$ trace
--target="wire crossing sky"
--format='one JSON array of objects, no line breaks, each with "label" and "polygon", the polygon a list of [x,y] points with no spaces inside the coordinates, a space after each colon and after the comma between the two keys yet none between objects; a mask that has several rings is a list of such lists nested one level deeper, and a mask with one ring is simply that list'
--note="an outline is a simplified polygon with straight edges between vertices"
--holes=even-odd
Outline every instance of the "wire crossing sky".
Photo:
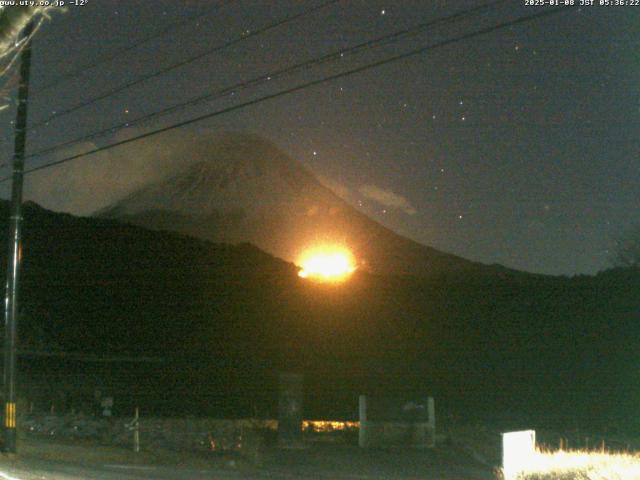
[{"label": "wire crossing sky", "polygon": [[222,51],[253,36],[258,35],[278,27],[303,16],[330,5],[337,3],[337,0],[331,0],[318,6],[294,15],[286,17],[270,24],[253,31],[245,31],[239,36],[227,42],[171,65],[163,69],[151,73],[118,86],[113,89],[106,92],[97,97],[69,108],[61,112],[57,112],[31,126],[31,128],[47,124],[52,121],[99,101],[113,96],[120,92],[140,84],[161,75],[199,60],[214,53]]},{"label": "wire crossing sky", "polygon": [[192,17],[182,18],[175,22],[164,27],[144,38],[132,44],[116,50],[98,58],[87,65],[80,67],[73,71],[66,73],[55,79],[41,89],[38,93],[41,93],[49,89],[57,87],[63,82],[77,76],[82,75],[103,63],[111,61],[117,60],[127,53],[134,50],[143,44],[167,35],[203,17],[203,16],[212,14],[227,3],[231,0],[222,0],[217,2],[213,2],[213,6],[206,7],[204,12],[194,14]]},{"label": "wire crossing sky", "polygon": [[[95,149],[31,168],[25,170],[25,174],[55,167],[60,164],[123,145],[142,139],[199,122],[223,114],[254,105],[258,103],[292,93],[330,81],[338,79],[395,61],[415,55],[424,53],[436,48],[440,48],[455,42],[466,40],[500,29],[553,14],[563,13],[559,10],[522,17],[511,22],[499,24],[482,30],[476,31],[415,50],[354,69],[343,72],[289,88],[272,94],[232,106],[225,109],[216,111],[175,124],[171,125],[107,145]],[[94,137],[93,133],[79,140],[84,140]],[[0,178],[0,182],[7,181],[10,177]]]},{"label": "wire crossing sky", "polygon": [[[301,69],[306,69],[330,61],[341,60],[346,55],[354,54],[366,49],[370,49],[393,42],[401,40],[409,35],[413,35],[426,28],[432,27],[443,22],[455,21],[467,15],[475,14],[497,4],[506,2],[501,0],[478,7],[466,10],[389,34],[342,49],[336,50],[324,55],[275,71],[263,74],[259,76],[188,100],[151,113],[72,140],[31,153],[29,157],[40,156],[70,145],[89,140],[107,133],[112,133],[119,129],[126,128],[188,106],[222,97],[226,95],[234,95],[238,90],[269,82],[283,75],[288,75]],[[527,21],[551,14],[563,13],[559,10],[555,10],[522,17],[521,21]],[[126,87],[117,89],[107,94],[90,100],[81,106],[89,105],[109,97],[125,89]],[[149,78],[173,69],[176,65],[159,72],[154,72]],[[72,111],[68,110],[64,112],[57,112],[53,120]],[[415,53],[422,53],[440,45],[426,47]],[[381,60],[384,63],[397,60],[397,56],[390,59]],[[495,28],[503,28],[512,24],[498,24]],[[372,65],[366,65],[362,68],[372,68],[377,66],[378,62]],[[483,34],[487,32],[473,32],[469,35]],[[451,41],[459,41],[466,38],[455,38]],[[322,81],[329,81],[334,78],[329,78]],[[190,62],[179,62],[183,65]],[[49,121],[38,123],[45,124]]]},{"label": "wire crossing sky", "polygon": [[[159,0],[151,10],[145,1],[90,2],[86,7],[71,8],[44,25],[33,46],[31,118],[42,126],[31,123],[27,151],[43,155],[27,159],[29,171],[93,151],[121,159],[123,179],[133,172],[129,158],[139,154],[132,139],[181,125],[196,137],[223,131],[250,131],[267,137],[305,165],[345,200],[384,225],[421,243],[474,260],[536,272],[559,274],[593,273],[607,267],[617,238],[640,221],[637,207],[640,203],[638,66],[633,54],[640,45],[640,7],[585,7],[562,11],[548,7],[527,7],[516,2],[341,1],[337,2],[175,2]],[[51,209],[62,208],[44,192],[65,189],[106,190],[97,174],[87,179],[87,168],[99,170],[100,156],[41,170],[33,177],[33,198]],[[5,158],[10,158],[13,111],[7,108],[2,114]],[[104,202],[118,200],[133,187],[124,183],[110,186]],[[65,178],[66,184],[42,186]],[[61,144],[72,150],[50,151]],[[153,140],[162,145],[163,134]],[[436,23],[453,16],[455,21]]]}]

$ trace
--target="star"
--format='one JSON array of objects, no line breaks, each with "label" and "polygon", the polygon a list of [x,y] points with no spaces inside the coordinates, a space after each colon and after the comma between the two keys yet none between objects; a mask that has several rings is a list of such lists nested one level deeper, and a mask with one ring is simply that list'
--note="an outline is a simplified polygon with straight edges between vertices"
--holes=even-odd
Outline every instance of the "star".
[{"label": "star", "polygon": [[[584,243],[595,256],[604,242],[595,239],[614,234],[629,217],[619,205],[610,227],[604,224],[606,209],[593,207],[584,191],[602,189],[601,197],[618,199],[615,187],[621,172],[637,175],[640,170],[626,166],[638,140],[609,126],[611,120],[625,124],[640,119],[640,102],[631,91],[614,88],[632,78],[622,62],[611,62],[605,54],[630,37],[611,22],[587,15],[591,10],[584,7],[580,27],[572,30],[571,48],[548,50],[541,46],[565,20],[572,23],[577,17],[559,15],[554,22],[536,22],[532,29],[504,28],[474,45],[458,43],[428,55],[416,55],[402,62],[391,62],[383,69],[365,69],[356,76],[338,77],[317,87],[314,94],[282,95],[279,100],[262,103],[259,111],[225,116],[225,130],[255,132],[311,166],[359,178],[363,170],[371,171],[373,185],[388,171],[396,173],[397,189],[411,191],[417,204],[436,201],[437,215],[432,226],[426,215],[414,215],[410,231],[423,243],[447,244],[443,228],[452,220],[467,219],[455,209],[464,207],[474,219],[456,227],[459,231],[475,221],[484,229],[471,235],[501,238],[504,250],[497,254],[489,243],[468,248],[464,242],[453,243],[458,254],[490,262],[508,260],[508,254],[520,241],[519,221],[530,216],[545,222],[549,231],[566,228],[563,223],[579,216],[579,211],[589,211],[590,230]],[[341,65],[298,76],[281,89],[383,59],[386,55],[356,59],[350,46],[366,41],[371,29],[386,27],[377,36],[411,25],[419,18],[444,15],[447,2],[413,2],[411,8],[396,9],[394,4],[384,0],[363,6],[356,2],[342,2],[340,13],[330,23],[317,21],[304,40],[307,51],[291,52],[291,46],[299,36],[299,29],[256,37],[248,45],[224,50],[225,75],[219,86],[210,85],[210,73],[221,59],[206,57],[185,74],[163,77],[165,82],[146,82],[128,96],[116,95],[102,118],[101,108],[77,109],[67,122],[59,122],[60,113],[84,98],[39,104],[33,101],[31,124],[42,123],[36,135],[29,132],[29,153],[70,141],[80,126],[84,135],[115,124],[135,127],[134,116],[162,109],[219,87],[224,95],[215,109],[244,104],[244,92],[229,86],[253,76],[274,87],[284,78],[276,72],[290,64],[325,57]],[[83,79],[87,99],[104,94],[99,79],[106,70],[123,79],[131,68],[143,74],[174,60],[158,58],[159,42],[184,42],[184,51],[201,52],[203,39],[197,33],[207,33],[207,41],[226,42],[208,30],[211,17],[192,18],[196,33],[182,27],[127,55],[136,60],[89,71]],[[136,5],[130,13],[148,15],[139,22],[125,22],[129,8],[119,18],[119,8],[128,2],[89,2],[101,11],[78,22],[78,28],[101,35],[105,18],[124,22],[119,29],[94,40],[96,49],[118,36],[143,39],[164,28],[174,14],[181,25],[181,9],[167,1],[159,3],[155,15]],[[508,266],[554,271],[578,269],[589,255],[578,255],[581,260],[564,260],[576,248],[559,235],[548,238],[526,254],[529,264]],[[234,2],[228,2],[225,18],[243,19],[229,26],[229,35],[246,38],[273,20],[268,8],[247,12]],[[63,69],[52,64],[33,78],[35,92],[60,74],[81,71],[95,52],[85,52]],[[360,198],[355,189],[350,200],[358,207],[390,221],[403,210]],[[44,61],[56,44],[67,49],[64,33],[71,18],[47,26],[60,42],[40,42],[39,53]],[[540,173],[558,172],[551,182],[509,182],[504,179],[521,179],[531,161],[539,163]],[[502,158],[482,170],[482,183],[465,177],[486,155]],[[569,171],[583,159],[595,165],[578,181],[571,178]],[[578,88],[569,99],[562,87],[588,77],[592,90]],[[272,51],[275,63],[250,61],[252,48],[260,52]],[[566,118],[561,134],[545,134],[544,124]],[[174,100],[163,92],[174,79],[179,89]],[[207,135],[209,126],[193,124],[193,135]],[[321,163],[317,149],[306,150],[315,142],[327,152]],[[185,118],[205,113],[205,103],[191,113],[184,111]],[[294,1],[289,12],[280,12],[287,19],[298,11]],[[398,44],[398,54],[416,45]],[[32,160],[35,167],[50,160],[44,157]],[[389,3],[394,18],[375,19],[390,14],[384,3]],[[198,2],[191,0],[188,8],[199,12]],[[594,128],[593,139],[578,141]],[[476,206],[461,201],[468,198],[478,198]],[[612,178],[591,177],[592,171],[608,175]],[[428,113],[429,106],[443,112],[442,119],[434,112]],[[580,118],[602,119],[581,125]],[[501,206],[482,209],[483,201]],[[513,155],[522,156],[522,161],[508,162]],[[254,98],[275,92],[256,91]],[[7,126],[9,111],[0,111]],[[452,165],[451,174],[438,164]],[[553,254],[539,255],[547,247]],[[527,131],[534,139],[521,137]],[[596,141],[601,134],[608,142]],[[125,104],[131,101],[136,113]],[[619,195],[628,204],[629,196]],[[608,41],[591,42],[597,37]]]}]

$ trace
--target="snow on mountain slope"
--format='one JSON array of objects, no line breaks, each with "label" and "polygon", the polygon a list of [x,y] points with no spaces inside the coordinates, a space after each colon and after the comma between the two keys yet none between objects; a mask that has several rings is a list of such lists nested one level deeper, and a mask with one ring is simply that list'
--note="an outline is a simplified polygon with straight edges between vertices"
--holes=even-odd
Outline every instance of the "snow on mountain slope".
[{"label": "snow on mountain slope", "polygon": [[196,143],[193,147],[193,162],[169,179],[152,183],[102,211],[97,215],[118,219],[149,228],[174,231],[213,241],[234,243],[249,242],[277,256],[295,262],[304,249],[321,244],[338,244],[348,247],[354,254],[360,267],[378,273],[426,275],[502,267],[486,267],[419,244],[396,234],[355,209],[323,185],[298,162],[289,157],[268,141],[252,134],[227,134],[217,138]]}]

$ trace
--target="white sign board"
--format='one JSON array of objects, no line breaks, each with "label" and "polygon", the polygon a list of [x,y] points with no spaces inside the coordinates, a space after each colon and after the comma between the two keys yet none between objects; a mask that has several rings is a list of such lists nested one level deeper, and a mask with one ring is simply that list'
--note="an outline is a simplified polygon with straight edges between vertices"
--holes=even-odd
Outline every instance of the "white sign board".
[{"label": "white sign board", "polygon": [[535,430],[522,431],[503,433],[502,438],[503,451],[502,452],[502,463],[505,480],[514,479],[519,472],[526,470],[534,464],[536,452],[535,451]]}]

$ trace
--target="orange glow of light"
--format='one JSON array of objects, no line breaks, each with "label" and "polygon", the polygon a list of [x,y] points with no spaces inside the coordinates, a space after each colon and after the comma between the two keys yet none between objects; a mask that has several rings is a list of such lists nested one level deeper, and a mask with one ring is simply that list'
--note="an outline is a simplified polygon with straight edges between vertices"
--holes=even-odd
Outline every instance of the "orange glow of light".
[{"label": "orange glow of light", "polygon": [[353,256],[346,248],[340,247],[321,247],[308,250],[302,254],[298,263],[302,267],[298,274],[300,277],[333,282],[346,280],[356,269]]}]

